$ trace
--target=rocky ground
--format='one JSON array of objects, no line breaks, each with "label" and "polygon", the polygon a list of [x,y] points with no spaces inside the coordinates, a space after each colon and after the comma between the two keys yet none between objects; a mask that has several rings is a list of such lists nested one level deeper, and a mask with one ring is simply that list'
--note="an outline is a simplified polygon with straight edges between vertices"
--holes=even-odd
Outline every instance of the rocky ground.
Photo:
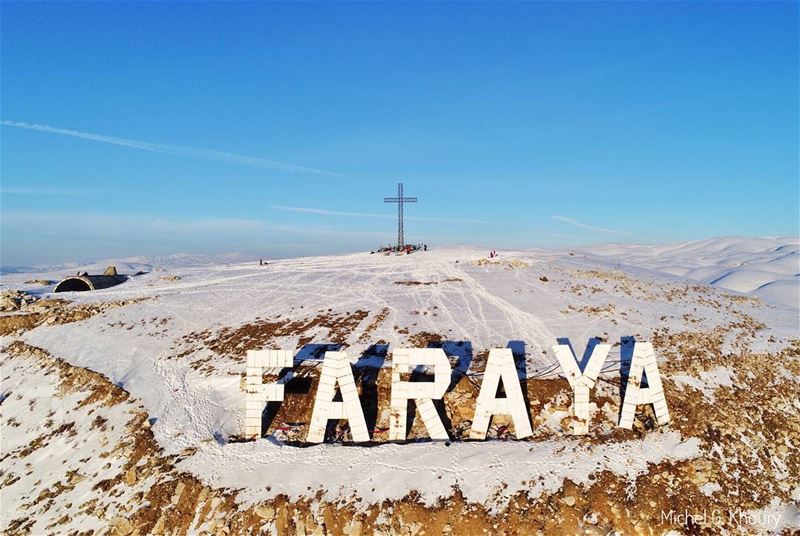
[{"label": "rocky ground", "polygon": [[[7,311],[0,319],[2,339],[1,467],[2,529],[9,534],[287,533],[296,534],[536,534],[790,533],[799,529],[800,477],[800,342],[796,310],[745,295],[633,269],[619,270],[591,259],[509,253],[489,262],[474,253],[460,251],[412,265],[404,258],[378,261],[328,258],[325,263],[297,260],[284,271],[248,266],[201,272],[182,267],[106,291],[57,299],[32,292],[7,294]],[[386,443],[392,347],[443,347],[455,370],[442,409],[451,438],[447,445],[427,442],[421,421],[414,419],[407,446]],[[348,447],[347,425],[331,426],[328,444],[312,447],[303,444],[323,351],[334,346],[348,349],[374,444]],[[509,346],[517,357],[535,436],[518,442],[508,421],[494,419],[487,442],[465,442],[489,347]],[[300,351],[284,403],[267,411],[264,439],[239,443],[245,349],[294,345]],[[641,407],[632,431],[617,428],[624,335],[655,343],[673,422],[659,429],[649,407]],[[579,356],[589,334],[615,345],[592,397],[594,412],[589,437],[569,437],[571,391],[546,348],[561,335],[569,337]],[[330,268],[340,261],[345,272]]]}]

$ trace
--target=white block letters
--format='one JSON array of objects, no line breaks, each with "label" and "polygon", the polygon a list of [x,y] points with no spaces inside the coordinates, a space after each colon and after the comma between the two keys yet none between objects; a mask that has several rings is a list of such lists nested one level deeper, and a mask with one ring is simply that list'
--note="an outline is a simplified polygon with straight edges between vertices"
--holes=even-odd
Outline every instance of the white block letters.
[{"label": "white block letters", "polygon": [[[498,414],[510,415],[514,426],[515,435],[518,439],[532,435],[531,426],[524,399],[517,370],[511,349],[490,349],[480,391],[478,397],[470,435],[470,439],[485,439],[491,417]],[[501,378],[507,398],[497,398],[496,394]]]},{"label": "white block letters", "polygon": [[[392,441],[405,441],[407,436],[408,404],[412,399],[431,440],[449,440],[449,435],[433,402],[443,398],[451,381],[451,364],[442,348],[415,349],[401,348],[394,350],[392,360],[388,439]],[[370,437],[348,356],[345,352],[331,351],[325,353],[306,439],[308,443],[324,442],[329,420],[348,420],[354,443],[369,442]],[[492,418],[497,415],[508,415],[512,421],[516,439],[532,436],[531,422],[511,348],[490,349],[469,434],[470,439],[485,439]],[[244,437],[256,440],[262,433],[262,414],[268,402],[279,402],[284,400],[284,382],[292,376],[288,375],[279,381],[264,384],[263,377],[265,370],[277,375],[283,369],[293,367],[294,350],[249,350],[247,354]],[[658,426],[663,426],[671,421],[653,345],[649,342],[635,342],[620,412],[618,427],[632,429],[637,405],[652,404]],[[552,348],[573,392],[571,434],[588,435],[593,405],[590,401],[590,395],[611,348],[609,344],[594,344],[583,371],[569,344],[556,344]],[[414,381],[409,377],[417,367],[425,367],[428,374],[433,373],[433,381]],[[497,394],[501,380],[506,396],[500,399]],[[335,399],[337,391],[341,394],[341,401]],[[641,385],[646,378],[647,388]]]},{"label": "white block letters", "polygon": [[[324,440],[325,430],[330,419],[344,419],[349,421],[350,429],[354,442],[366,442],[370,439],[351,368],[346,352],[326,351],[324,359],[307,438],[308,443],[320,443]],[[333,401],[337,385],[341,394],[342,402]]]},{"label": "white block letters", "polygon": [[[390,418],[389,441],[401,441],[406,439],[407,401],[412,398],[431,438],[437,440],[445,440],[449,438],[432,400],[442,398],[449,386],[451,374],[450,362],[442,349],[398,349],[393,352],[393,365],[390,407]],[[401,381],[401,374],[410,373],[412,368],[421,365],[434,368],[434,382],[421,382]]]},{"label": "white block letters", "polygon": [[[666,425],[670,420],[668,409],[652,343],[648,342],[636,342],[634,348],[620,417],[619,426],[628,429],[632,429],[636,406],[642,404],[653,404],[658,425]],[[648,388],[641,387],[643,373],[647,374]]]},{"label": "white block letters", "polygon": [[293,350],[247,350],[247,356],[245,426],[245,436],[251,438],[258,438],[261,434],[262,415],[266,403],[270,401],[282,401],[284,397],[284,385],[276,383],[263,384],[262,377],[265,370],[274,369],[277,374],[283,368],[289,368],[293,366]]},{"label": "white block letters", "polygon": [[576,359],[569,344],[558,344],[553,346],[553,350],[568,381],[573,391],[573,404],[572,408],[574,419],[572,425],[572,435],[584,435],[588,434],[590,416],[590,391],[594,386],[600,371],[611,348],[609,344],[596,344],[582,373]]}]

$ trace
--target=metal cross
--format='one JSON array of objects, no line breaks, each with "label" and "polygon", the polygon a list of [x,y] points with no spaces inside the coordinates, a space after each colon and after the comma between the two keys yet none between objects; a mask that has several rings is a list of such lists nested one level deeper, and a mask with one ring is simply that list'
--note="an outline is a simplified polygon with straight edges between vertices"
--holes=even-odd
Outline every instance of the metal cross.
[{"label": "metal cross", "polygon": [[403,203],[413,203],[418,201],[418,197],[403,197],[403,182],[398,183],[398,193],[397,197],[387,197],[383,199],[385,203],[398,203],[398,233],[397,244],[398,250],[404,249],[403,222]]}]

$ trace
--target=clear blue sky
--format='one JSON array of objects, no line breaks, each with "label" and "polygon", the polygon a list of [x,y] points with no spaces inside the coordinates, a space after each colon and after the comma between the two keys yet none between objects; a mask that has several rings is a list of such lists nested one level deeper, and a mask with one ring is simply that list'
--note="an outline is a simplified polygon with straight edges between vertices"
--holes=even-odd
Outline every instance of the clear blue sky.
[{"label": "clear blue sky", "polygon": [[382,204],[401,178],[420,202],[407,208],[407,242],[466,243],[496,248],[687,240],[719,235],[798,235],[798,3],[649,2],[581,3],[52,3],[1,3],[2,18],[2,265],[10,266],[146,254],[243,252],[272,257],[368,249],[395,240],[394,206]]}]

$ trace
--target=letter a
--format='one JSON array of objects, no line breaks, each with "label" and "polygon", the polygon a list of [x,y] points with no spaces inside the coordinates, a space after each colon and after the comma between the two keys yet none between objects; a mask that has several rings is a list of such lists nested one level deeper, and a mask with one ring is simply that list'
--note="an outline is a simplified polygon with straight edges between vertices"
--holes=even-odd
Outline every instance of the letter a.
[{"label": "letter a", "polygon": [[[451,374],[450,362],[442,349],[396,349],[393,353],[393,365],[390,407],[390,420],[389,441],[402,441],[406,439],[407,401],[412,398],[431,438],[437,440],[447,440],[449,437],[433,403],[432,399],[441,399],[449,386]],[[401,373],[411,373],[411,365],[416,366],[421,365],[434,367],[434,382],[419,382],[401,381]]]},{"label": "letter a", "polygon": [[[635,342],[634,350],[628,376],[619,424],[621,428],[632,429],[634,417],[637,405],[647,404],[653,405],[658,425],[664,425],[669,422],[670,418],[654,350],[651,342]],[[643,373],[647,374],[648,388],[641,387]]]},{"label": "letter a", "polygon": [[[365,419],[358,395],[349,360],[345,352],[326,351],[313,408],[311,421],[306,440],[311,443],[319,443],[323,442],[328,421],[332,419],[344,419],[349,421],[350,429],[354,442],[366,442],[370,439],[367,429]],[[333,401],[337,385],[341,394],[342,402]]]},{"label": "letter a", "polygon": [[[532,435],[532,430],[520,384],[520,381],[511,349],[491,349],[489,354],[482,384],[478,397],[470,435],[470,439],[485,439],[491,417],[498,414],[510,415],[513,423],[516,438],[520,439]],[[497,398],[496,394],[501,377],[507,398]]]},{"label": "letter a", "polygon": [[577,360],[568,344],[553,345],[553,349],[562,369],[566,376],[569,383],[573,390],[573,414],[575,418],[572,424],[572,435],[584,435],[588,434],[590,414],[590,390],[594,387],[600,371],[611,348],[608,344],[596,344],[582,373],[579,367]]},{"label": "letter a", "polygon": [[245,418],[245,437],[256,439],[261,436],[262,416],[266,403],[272,401],[282,401],[284,397],[284,384],[275,383],[263,384],[262,375],[266,369],[276,369],[291,368],[293,364],[293,350],[262,350],[258,351],[247,350]]}]

